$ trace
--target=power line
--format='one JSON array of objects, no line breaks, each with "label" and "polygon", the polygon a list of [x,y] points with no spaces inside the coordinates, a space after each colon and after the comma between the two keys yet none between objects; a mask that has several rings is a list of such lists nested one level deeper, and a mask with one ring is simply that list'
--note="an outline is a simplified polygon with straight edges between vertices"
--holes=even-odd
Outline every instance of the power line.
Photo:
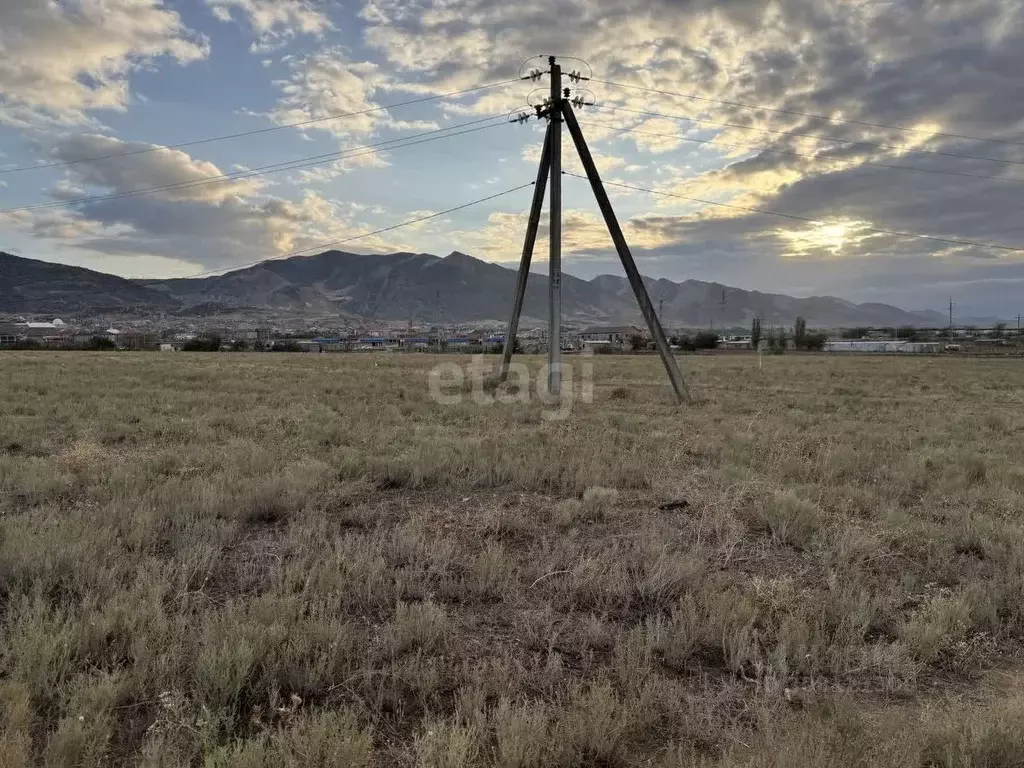
[{"label": "power line", "polygon": [[621,107],[596,105],[602,109],[611,110],[669,119],[768,133],[790,137],[808,138],[817,140],[828,141],[849,145],[866,146],[889,150],[930,154],[941,156],[1019,165],[1024,165],[1024,160],[1002,159],[920,148],[909,148],[901,146],[858,140],[843,139],[827,136],[749,126],[700,118]]},{"label": "power line", "polygon": [[605,80],[591,78],[592,82],[623,88],[641,90],[653,93],[711,103],[720,104],[777,113],[828,121],[835,124],[849,124],[900,131],[922,133],[949,138],[1024,146],[1024,142],[1012,140],[987,137],[980,137],[948,132],[934,132],[929,130],[849,119],[836,118],[805,112],[766,107],[767,106],[718,99],[690,94],[684,94]]},{"label": "power line", "polygon": [[175,149],[271,132],[291,128],[300,127],[330,120],[359,116],[440,99],[453,97],[517,82],[519,78],[515,78],[469,88],[346,113],[336,113],[322,117],[235,133],[200,139],[168,145],[159,145],[128,152],[34,165],[22,166],[0,170],[0,174],[59,167],[85,162],[89,162],[145,154],[165,149]]},{"label": "power line", "polygon": [[[0,214],[40,209],[57,208],[172,190],[187,189],[214,183],[221,183],[285,171],[317,166],[331,160],[348,159],[417,145],[496,127],[507,124],[503,115],[483,118],[453,126],[335,152],[240,171],[154,187],[29,205],[4,209],[0,209]],[[478,127],[449,133],[445,132],[474,125]],[[493,123],[498,117],[502,118],[501,122]],[[477,125],[489,121],[490,125]],[[432,138],[419,138],[425,136]]]},{"label": "power line", "polygon": [[[779,217],[825,226],[831,223],[823,220],[726,203],[661,191],[618,182],[604,181],[607,185],[695,202],[753,213]],[[1017,247],[920,234],[903,232],[872,227],[860,227],[859,230],[881,234],[940,242],[950,244],[980,247],[1011,252],[1024,252],[1024,247]],[[567,175],[586,180],[587,177],[566,171],[562,172]]]},{"label": "power line", "polygon": [[[588,121],[585,124],[601,127],[610,130],[623,133],[632,133],[688,142],[752,150],[822,160],[827,159],[815,154],[776,149],[765,147],[730,143],[707,139],[699,139],[671,134],[652,132],[629,128],[621,128],[604,123]],[[859,164],[891,169],[965,177],[1009,182],[1014,183],[1024,183],[1024,179],[931,169],[881,163],[861,160]]]},{"label": "power line", "polygon": [[268,262],[288,259],[311,251],[325,249],[391,231],[406,226],[436,218],[507,195],[534,185],[533,181],[481,198],[441,211],[418,217],[372,231],[349,237],[296,250],[286,254],[221,268],[210,270],[179,278],[168,278],[148,281],[134,280],[137,284],[144,285],[163,283],[173,280],[187,280],[196,279],[220,273],[226,273]]}]

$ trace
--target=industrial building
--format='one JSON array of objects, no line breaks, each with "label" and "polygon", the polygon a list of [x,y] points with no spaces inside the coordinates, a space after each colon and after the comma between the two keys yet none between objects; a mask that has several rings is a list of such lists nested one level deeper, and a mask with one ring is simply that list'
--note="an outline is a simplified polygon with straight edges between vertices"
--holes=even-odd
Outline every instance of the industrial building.
[{"label": "industrial building", "polygon": [[827,341],[824,348],[826,352],[849,353],[890,354],[936,354],[942,351],[943,344],[936,342],[915,342],[899,340],[838,340],[834,341]]}]

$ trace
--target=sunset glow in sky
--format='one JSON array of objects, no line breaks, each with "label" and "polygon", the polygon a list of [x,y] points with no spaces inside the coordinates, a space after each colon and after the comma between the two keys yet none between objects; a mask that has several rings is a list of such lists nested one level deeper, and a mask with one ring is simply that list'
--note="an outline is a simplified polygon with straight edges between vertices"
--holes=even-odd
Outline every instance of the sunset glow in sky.
[{"label": "sunset glow in sky", "polygon": [[[910,309],[942,308],[952,294],[964,313],[1011,316],[1024,310],[1024,254],[877,234],[867,227],[1024,247],[1024,6],[1015,0],[724,0],[366,0],[5,0],[0,6],[0,171],[55,162],[55,167],[0,173],[0,209],[20,208],[0,214],[0,250],[132,276],[180,276],[289,253],[448,208],[529,182],[535,175],[543,124],[511,125],[503,117],[548,83],[523,81],[393,109],[365,110],[515,78],[523,58],[552,51],[585,59],[596,79],[587,85],[599,105],[579,115],[604,177],[627,185],[814,219],[815,224],[627,189],[609,189],[642,272],[654,277],[710,279],[743,288],[894,303]],[[490,202],[346,246],[352,251],[464,252],[499,263],[517,261],[531,192],[525,189]],[[565,270],[582,277],[621,272],[586,182],[565,177]],[[463,135],[375,154],[361,147],[488,118]],[[348,156],[304,163],[304,167],[189,187],[197,179],[347,151]],[[142,150],[354,112],[362,114],[233,139],[138,153]],[[107,199],[52,207],[26,207],[101,195]],[[567,136],[565,170],[580,171]],[[115,196],[136,189],[173,186],[144,196]],[[662,94],[597,81],[644,86]]]}]

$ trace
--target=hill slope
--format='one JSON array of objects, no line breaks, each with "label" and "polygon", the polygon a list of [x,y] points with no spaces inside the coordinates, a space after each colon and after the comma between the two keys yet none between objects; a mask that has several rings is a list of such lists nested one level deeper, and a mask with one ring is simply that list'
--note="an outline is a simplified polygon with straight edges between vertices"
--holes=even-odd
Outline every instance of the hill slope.
[{"label": "hill slope", "polygon": [[[238,310],[338,315],[387,320],[469,322],[506,321],[516,281],[515,271],[456,251],[444,258],[422,253],[366,255],[329,251],[313,256],[270,261],[222,275],[202,278],[135,281],[80,268],[23,258],[0,252],[0,311],[11,313],[95,314],[118,311],[145,314],[173,312],[186,317]],[[802,298],[744,290],[710,282],[645,279],[652,301],[661,307],[663,323],[670,326],[747,325],[758,315],[768,324],[790,324],[800,314],[814,327],[855,326],[941,325],[939,313],[915,313],[879,303],[856,304],[834,297]],[[568,321],[579,323],[639,323],[641,317],[626,278],[605,274],[588,281],[566,274],[563,278],[563,310]],[[526,322],[543,320],[547,315],[547,285],[543,275],[532,274],[529,281],[523,312]]]},{"label": "hill slope", "polygon": [[162,292],[123,278],[83,268],[24,258],[0,251],[0,312],[15,313],[107,313],[127,311],[150,312],[175,310],[181,305],[178,300]]}]

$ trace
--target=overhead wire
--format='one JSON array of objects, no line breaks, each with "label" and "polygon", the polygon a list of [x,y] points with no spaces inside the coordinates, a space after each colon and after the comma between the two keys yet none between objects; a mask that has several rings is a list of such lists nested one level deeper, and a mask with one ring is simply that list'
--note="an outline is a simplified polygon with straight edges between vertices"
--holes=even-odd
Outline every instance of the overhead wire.
[{"label": "overhead wire", "polygon": [[[587,120],[581,122],[586,125],[590,125],[621,133],[637,134],[686,142],[719,146],[822,160],[829,159],[819,155],[759,146],[755,146],[718,141],[714,139],[703,139],[648,131],[632,128],[623,128],[614,126],[610,124]],[[873,161],[860,160],[857,164],[885,168],[924,173],[929,173],[1016,183],[1024,183],[1024,178],[1016,178],[914,167],[910,166],[886,164]]]},{"label": "overhead wire", "polygon": [[[177,183],[133,190],[54,201],[0,209],[0,214],[71,206],[166,191],[182,190],[215,183],[222,183],[287,171],[317,166],[329,161],[349,159],[422,144],[506,125],[505,115],[494,115],[465,123],[334,152],[223,174],[209,176]],[[492,122],[500,118],[502,122]]]},{"label": "overhead wire", "polygon": [[934,132],[928,129],[916,128],[844,118],[838,118],[812,113],[794,110],[789,110],[742,102],[726,100],[692,94],[686,94],[613,81],[591,78],[592,82],[628,89],[634,89],[674,97],[776,113],[827,121],[834,124],[848,124],[892,130],[921,133],[948,138],[1024,146],[1024,141],[986,137],[981,137],[949,132]]},{"label": "overhead wire", "polygon": [[285,254],[206,271],[178,278],[167,278],[156,280],[146,280],[134,279],[133,282],[140,285],[148,285],[168,282],[172,280],[190,280],[223,273],[227,273],[269,262],[288,259],[312,251],[325,249],[395,230],[407,226],[443,216],[492,200],[535,185],[535,180],[474,200],[447,209],[406,220],[399,223],[356,235],[295,250]]},{"label": "overhead wire", "polygon": [[668,119],[733,128],[792,137],[813,139],[857,146],[866,146],[895,151],[931,154],[940,156],[1018,165],[1024,165],[1024,160],[1003,159],[977,155],[971,155],[946,151],[886,144],[861,140],[843,139],[826,136],[758,127],[675,114],[636,109],[618,106],[596,105],[600,109],[610,110]]},{"label": "overhead wire", "polygon": [[[745,212],[778,217],[824,226],[834,223],[814,218],[710,200],[657,190],[624,183],[602,180],[603,184],[657,195],[682,199],[692,202],[744,211]],[[986,248],[1010,252],[1024,252],[1024,247],[1018,247],[952,238],[943,237],[864,226],[858,227],[857,231],[933,241],[949,244]],[[563,170],[563,174],[588,181],[586,176]]]},{"label": "overhead wire", "polygon": [[84,162],[90,162],[145,154],[166,149],[176,149],[261,134],[320,123],[326,121],[354,117],[466,94],[518,82],[518,77],[468,88],[404,101],[345,113],[337,113],[296,122],[280,124],[252,130],[198,139],[167,145],[157,145],[127,152],[39,164],[0,169],[0,174],[4,174],[66,166]]}]

